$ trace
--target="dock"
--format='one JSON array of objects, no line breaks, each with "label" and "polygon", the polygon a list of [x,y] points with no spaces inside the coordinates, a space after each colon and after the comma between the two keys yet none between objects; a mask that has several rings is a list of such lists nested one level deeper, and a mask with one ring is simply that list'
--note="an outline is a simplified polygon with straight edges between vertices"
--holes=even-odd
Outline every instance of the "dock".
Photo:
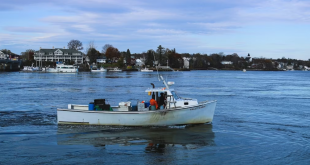
[{"label": "dock", "polygon": [[3,71],[9,71],[7,72],[14,71],[20,71],[21,61],[22,60],[16,60],[4,59],[0,59],[0,72]]}]

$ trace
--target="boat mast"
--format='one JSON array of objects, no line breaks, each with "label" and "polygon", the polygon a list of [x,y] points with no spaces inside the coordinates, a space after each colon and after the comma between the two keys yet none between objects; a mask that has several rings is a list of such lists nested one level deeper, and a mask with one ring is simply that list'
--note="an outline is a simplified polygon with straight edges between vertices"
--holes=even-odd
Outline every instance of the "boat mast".
[{"label": "boat mast", "polygon": [[159,82],[160,80],[158,71],[158,67],[159,61],[156,62],[155,55],[153,52],[154,62],[156,67],[158,78]]},{"label": "boat mast", "polygon": [[41,48],[40,46],[39,54],[40,56],[39,69],[40,71],[42,68],[42,57],[40,52]]}]

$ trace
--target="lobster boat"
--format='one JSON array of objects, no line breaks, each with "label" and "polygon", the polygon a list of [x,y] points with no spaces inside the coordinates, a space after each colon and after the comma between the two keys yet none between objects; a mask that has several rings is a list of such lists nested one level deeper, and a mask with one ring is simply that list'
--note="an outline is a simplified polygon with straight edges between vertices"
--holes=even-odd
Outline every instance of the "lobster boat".
[{"label": "lobster boat", "polygon": [[217,100],[209,101],[204,101],[198,102],[197,99],[179,97],[175,90],[170,87],[175,83],[171,82],[166,83],[162,76],[159,77],[165,86],[163,87],[157,88],[151,83],[153,86],[145,90],[149,95],[155,96],[155,99],[158,103],[160,99],[159,95],[160,93],[162,98],[164,96],[164,105],[158,105],[162,108],[156,109],[147,102],[138,102],[136,105],[129,101],[125,102],[121,102],[117,105],[113,106],[106,104],[105,99],[96,99],[87,105],[68,104],[68,108],[57,108],[57,124],[76,124],[97,125],[120,126],[164,126],[185,125],[209,123],[212,122]]}]

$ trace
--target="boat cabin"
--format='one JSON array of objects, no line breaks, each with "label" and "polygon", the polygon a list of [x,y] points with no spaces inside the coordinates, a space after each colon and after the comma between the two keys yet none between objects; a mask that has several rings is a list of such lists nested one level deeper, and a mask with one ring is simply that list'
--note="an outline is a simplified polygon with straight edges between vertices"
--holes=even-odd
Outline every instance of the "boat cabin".
[{"label": "boat cabin", "polygon": [[154,94],[155,96],[155,100],[156,100],[158,104],[160,99],[160,94],[163,93],[165,98],[165,102],[166,106],[165,109],[175,108],[180,107],[190,106],[197,105],[198,103],[197,99],[185,98],[181,98],[183,97],[178,96],[174,89],[160,88],[150,88],[145,91],[146,92],[151,96],[150,100]]},{"label": "boat cabin", "polygon": [[72,65],[71,65],[57,64],[57,68],[60,69],[76,69],[76,67]]}]

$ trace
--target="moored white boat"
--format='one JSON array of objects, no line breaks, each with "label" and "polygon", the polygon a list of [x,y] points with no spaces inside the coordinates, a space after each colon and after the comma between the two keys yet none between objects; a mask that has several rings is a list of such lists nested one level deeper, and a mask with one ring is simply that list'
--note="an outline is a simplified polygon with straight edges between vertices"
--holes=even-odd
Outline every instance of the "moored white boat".
[{"label": "moored white boat", "polygon": [[41,71],[39,67],[32,67],[32,71]]},{"label": "moored white boat", "polygon": [[34,67],[30,66],[24,66],[24,69],[23,67],[22,71],[27,72],[32,72],[33,71],[32,68]]},{"label": "moored white boat", "polygon": [[305,66],[304,65],[303,71],[309,71],[310,69],[309,67]]},{"label": "moored white boat", "polygon": [[166,87],[162,88],[150,88],[145,91],[156,96],[160,93],[164,93],[166,101],[165,102],[166,105],[164,109],[156,110],[149,110],[147,103],[140,103],[136,106],[131,104],[131,102],[122,102],[117,106],[112,106],[104,104],[102,106],[109,111],[104,111],[92,110],[94,109],[92,104],[88,105],[77,105],[69,104],[67,109],[57,109],[57,124],[81,124],[100,125],[123,126],[162,126],[181,125],[196,124],[211,123],[213,119],[216,104],[216,100],[199,102],[195,99],[185,98],[179,97],[174,90],[168,87],[174,83],[167,84],[161,76],[161,78]]},{"label": "moored white boat", "polygon": [[101,69],[99,69],[95,67],[94,66],[91,70],[91,72],[106,72],[107,70],[102,67],[99,68]]},{"label": "moored white boat", "polygon": [[45,72],[50,73],[76,73],[78,72],[78,68],[76,66],[70,65],[60,64],[56,64],[56,67],[55,68],[51,68],[49,67],[45,69]]},{"label": "moored white boat", "polygon": [[141,72],[153,72],[153,70],[149,70],[148,68],[143,68],[145,69],[141,69]]},{"label": "moored white boat", "polygon": [[118,68],[114,68],[110,70],[108,71],[110,72],[121,72],[122,70]]}]

